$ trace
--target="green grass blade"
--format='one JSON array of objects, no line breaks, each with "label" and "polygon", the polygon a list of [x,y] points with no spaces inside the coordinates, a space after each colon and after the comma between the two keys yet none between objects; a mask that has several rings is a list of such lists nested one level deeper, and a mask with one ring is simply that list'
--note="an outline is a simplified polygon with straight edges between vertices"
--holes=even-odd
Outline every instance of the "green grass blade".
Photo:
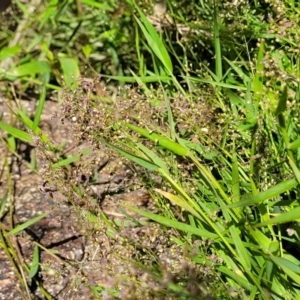
[{"label": "green grass blade", "polygon": [[270,259],[282,269],[286,275],[290,277],[296,284],[300,285],[300,276],[298,275],[300,271],[300,267],[295,265],[289,261],[284,259],[284,258],[272,256],[270,256]]},{"label": "green grass blade", "polygon": [[[141,82],[145,83],[164,82],[168,82],[173,79],[171,78],[173,77],[160,75],[156,75],[154,76],[139,76],[138,78]],[[105,75],[101,75],[102,77],[120,81],[121,82],[135,83],[137,82],[136,77],[132,76],[133,77],[127,76],[115,76]]]},{"label": "green grass blade", "polygon": [[68,88],[75,84],[80,75],[80,72],[77,60],[76,60],[73,58],[65,57],[61,57],[63,58],[59,58],[59,62],[60,62],[63,73],[63,76],[64,82]]},{"label": "green grass blade", "polygon": [[284,193],[297,186],[298,184],[297,180],[293,179],[289,180],[287,180],[280,183],[272,187],[266,191],[256,194],[258,195],[250,196],[247,200],[243,200],[237,203],[234,203],[226,206],[227,208],[231,208],[242,207],[248,206],[261,203],[266,200],[272,199],[272,198],[280,195]]},{"label": "green grass blade", "polygon": [[162,63],[170,76],[173,72],[173,68],[171,59],[165,46],[160,37],[152,25],[148,20],[141,10],[140,10],[138,6],[136,6],[136,8],[138,12],[141,19],[141,22],[136,16],[135,18],[145,37],[151,49]]},{"label": "green grass blade", "polygon": [[168,138],[167,138],[155,133],[149,133],[149,131],[143,128],[133,125],[134,124],[125,123],[125,127],[126,126],[130,129],[138,133],[160,146],[171,151],[176,154],[182,156],[186,156],[188,153],[187,149],[181,145],[175,142]]},{"label": "green grass blade", "polygon": [[149,170],[154,171],[158,171],[159,167],[153,163],[148,160],[147,160],[127,151],[124,150],[109,143],[104,142],[108,147],[116,151],[122,155],[122,156],[127,158],[141,166]]},{"label": "green grass blade", "polygon": [[25,229],[30,226],[31,226],[40,220],[46,217],[49,213],[50,212],[47,212],[29,220],[24,223],[17,226],[13,229],[6,233],[5,236],[13,235],[17,234],[21,231]]},{"label": "green grass blade", "polygon": [[44,61],[31,61],[33,62],[26,63],[17,67],[15,67],[11,70],[8,73],[9,76],[21,77],[26,76],[30,76],[35,77],[36,74],[49,73],[51,72],[51,68],[48,62]]},{"label": "green grass blade", "polygon": [[213,26],[214,35],[215,55],[216,74],[218,78],[218,81],[221,81],[223,77],[222,60],[221,44],[220,39],[219,25],[218,14],[218,9],[216,3],[214,3],[214,13],[213,18],[214,28]]},{"label": "green grass blade", "polygon": [[136,145],[140,150],[144,152],[147,157],[150,158],[152,162],[160,168],[167,174],[169,173],[169,169],[168,168],[164,161],[155,153],[148,148],[143,145],[144,144],[138,143]]},{"label": "green grass blade", "polygon": [[200,215],[197,212],[192,206],[188,204],[186,200],[184,200],[177,196],[168,192],[163,191],[159,189],[155,189],[156,192],[162,195],[172,202],[185,210],[189,212],[193,215],[200,219],[202,219]]},{"label": "green grass blade", "polygon": [[1,220],[4,215],[7,201],[8,197],[8,191],[5,191],[5,192],[3,196],[0,200],[0,222]]},{"label": "green grass blade", "polygon": [[39,248],[36,244],[34,248],[33,256],[29,272],[29,278],[33,278],[37,273],[39,268]]},{"label": "green grass blade", "polygon": [[247,290],[250,291],[253,289],[253,285],[249,283],[250,282],[246,279],[245,279],[234,272],[232,271],[228,268],[224,266],[220,266],[218,269],[218,271],[219,271],[233,279],[236,282],[241,286]]},{"label": "green grass blade", "polygon": [[28,143],[32,143],[33,142],[31,137],[30,134],[24,131],[18,129],[2,122],[0,120],[0,128],[16,138]]},{"label": "green grass blade", "polygon": [[213,81],[205,79],[198,78],[192,77],[182,76],[182,77],[190,80],[195,82],[199,82],[211,84],[213,86],[217,86],[231,89],[238,90],[247,90],[247,87],[240,85],[242,86],[229,84],[226,83]]},{"label": "green grass blade", "polygon": [[232,202],[239,202],[240,200],[240,185],[239,180],[240,182],[239,175],[238,164],[237,160],[237,156],[234,148],[232,158]]},{"label": "green grass blade", "polygon": [[41,94],[39,99],[38,106],[36,110],[34,119],[32,127],[32,130],[35,131],[38,126],[38,125],[40,121],[44,106],[46,98],[46,87],[47,86],[43,85]]},{"label": "green grass blade", "polygon": [[300,171],[294,162],[290,157],[288,157],[288,161],[298,182],[300,185]]},{"label": "green grass blade", "polygon": [[35,135],[40,135],[41,138],[43,142],[49,142],[49,138],[43,133],[39,127],[35,128],[35,130],[33,130],[33,126],[33,122],[23,111],[19,110],[18,113],[18,115],[25,126],[32,130]]},{"label": "green grass blade", "polygon": [[72,156],[53,164],[52,167],[54,169],[56,169],[65,166],[70,165],[70,164],[75,162],[82,158],[84,156],[89,154],[93,151],[90,147],[89,149],[87,149],[78,154],[76,154]]},{"label": "green grass blade", "polygon": [[276,216],[267,221],[253,225],[253,227],[262,227],[268,225],[274,225],[286,223],[300,220],[300,207],[295,207],[297,208],[292,208],[290,211],[286,212],[283,213],[278,216]]},{"label": "green grass blade", "polygon": [[234,224],[229,229],[233,242],[234,240],[235,248],[236,249],[239,259],[239,261],[242,261],[247,269],[247,271],[250,271],[251,269],[251,263],[248,251],[246,249],[243,244],[238,231]]}]

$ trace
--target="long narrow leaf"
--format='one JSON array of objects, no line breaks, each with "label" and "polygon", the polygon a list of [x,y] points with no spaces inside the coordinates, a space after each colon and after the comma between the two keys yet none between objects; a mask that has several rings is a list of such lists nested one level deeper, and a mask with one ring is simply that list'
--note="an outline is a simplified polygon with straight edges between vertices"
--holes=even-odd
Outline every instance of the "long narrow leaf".
[{"label": "long narrow leaf", "polygon": [[133,125],[134,124],[125,123],[126,126],[132,130],[133,130],[155,143],[181,156],[186,156],[188,152],[186,148],[185,148],[181,145],[175,142],[168,138],[167,138],[155,133],[151,133],[147,130],[143,128]]},{"label": "long narrow leaf", "polygon": [[276,185],[265,191],[253,196],[251,196],[246,200],[231,204],[226,206],[227,208],[231,208],[242,207],[248,206],[261,203],[264,201],[280,195],[283,193],[288,191],[293,188],[297,186],[298,184],[297,180],[293,179],[289,180],[287,180]]},{"label": "long narrow leaf", "polygon": [[5,234],[7,236],[16,234],[30,226],[34,224],[40,220],[45,217],[50,213],[48,212],[46,212],[34,218],[29,220],[24,223],[17,226],[13,229]]}]

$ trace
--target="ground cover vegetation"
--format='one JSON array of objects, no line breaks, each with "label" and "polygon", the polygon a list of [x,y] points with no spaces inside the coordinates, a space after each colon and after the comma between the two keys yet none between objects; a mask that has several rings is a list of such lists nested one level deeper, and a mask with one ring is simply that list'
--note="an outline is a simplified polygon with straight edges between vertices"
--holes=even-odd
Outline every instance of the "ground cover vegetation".
[{"label": "ground cover vegetation", "polygon": [[[52,0],[46,1],[15,1],[1,17],[0,56],[0,84],[2,101],[10,110],[9,117],[2,115],[0,123],[2,144],[6,150],[1,158],[1,180],[4,186],[0,211],[0,243],[18,276],[25,297],[32,299],[32,286],[37,287],[44,299],[52,299],[53,295],[43,287],[41,277],[49,267],[40,261],[40,252],[45,251],[58,258],[58,254],[35,241],[31,262],[24,262],[11,241],[43,218],[50,217],[48,211],[23,223],[4,226],[4,219],[8,214],[13,221],[13,182],[10,165],[11,157],[22,158],[18,145],[24,143],[34,147],[36,153],[27,159],[28,168],[41,176],[40,189],[50,198],[58,191],[78,217],[78,222],[97,251],[76,265],[76,274],[67,278],[80,295],[95,299],[300,299],[299,205],[300,161],[299,113],[300,93],[299,75],[300,7],[296,0],[232,1],[135,1]],[[76,145],[71,155],[66,149],[63,135],[60,144],[54,144],[40,126],[46,101],[59,102],[60,108],[53,117],[71,132]],[[111,178],[119,166],[126,166],[126,177],[116,181],[117,186],[100,192],[96,189],[99,171],[110,159],[117,161],[110,169]],[[100,205],[106,198],[121,195],[117,212]],[[36,104],[34,113],[15,103],[21,97],[32,97]],[[131,202],[122,201],[122,194],[135,193]],[[94,272],[83,270],[92,263],[96,266]]]}]

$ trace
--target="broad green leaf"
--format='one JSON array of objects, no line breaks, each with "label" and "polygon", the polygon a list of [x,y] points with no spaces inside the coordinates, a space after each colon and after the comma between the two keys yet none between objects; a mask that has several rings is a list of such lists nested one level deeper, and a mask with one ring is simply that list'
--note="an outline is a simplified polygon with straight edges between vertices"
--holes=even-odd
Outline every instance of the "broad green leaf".
[{"label": "broad green leaf", "polygon": [[265,254],[268,253],[270,246],[272,241],[263,233],[258,229],[255,229],[250,226],[246,226],[247,230],[251,235],[256,242],[261,248]]},{"label": "broad green leaf", "polygon": [[11,70],[9,71],[9,75],[15,76],[17,77],[30,76],[35,77],[36,74],[49,73],[51,72],[51,68],[47,61],[33,61],[32,62],[26,63],[17,67],[15,67]]},{"label": "broad green leaf", "polygon": [[3,47],[0,51],[0,61],[7,59],[5,58],[13,57],[19,53],[22,48],[20,45],[15,45],[17,46],[9,47]]},{"label": "broad green leaf", "polygon": [[80,75],[80,72],[77,60],[73,59],[75,58],[62,57],[60,58],[59,59],[59,63],[60,62],[63,73],[63,78],[65,83],[67,87],[71,87],[74,83],[75,84]]}]

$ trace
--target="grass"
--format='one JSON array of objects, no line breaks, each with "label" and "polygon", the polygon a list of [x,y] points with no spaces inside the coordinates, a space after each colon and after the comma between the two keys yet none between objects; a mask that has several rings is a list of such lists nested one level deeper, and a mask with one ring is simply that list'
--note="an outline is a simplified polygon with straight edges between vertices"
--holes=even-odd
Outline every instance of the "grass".
[{"label": "grass", "polygon": [[[14,10],[6,18],[6,29],[1,32],[0,65],[1,90],[7,106],[11,107],[9,120],[0,120],[0,127],[3,133],[1,140],[9,154],[3,158],[3,178],[11,178],[8,156],[19,156],[17,144],[21,141],[35,146],[37,154],[47,165],[40,171],[32,160],[28,166],[63,194],[77,214],[82,226],[86,226],[87,237],[94,239],[95,248],[103,248],[96,238],[99,232],[106,237],[111,250],[108,255],[100,251],[107,259],[100,280],[78,275],[72,286],[87,287],[89,297],[104,299],[202,299],[209,296],[219,299],[300,299],[299,214],[299,98],[299,8],[296,2],[283,0],[264,3],[248,1],[234,2],[224,1],[166,2],[171,21],[158,30],[148,17],[153,11],[153,2],[139,2],[55,1],[36,6],[14,1]],[[98,161],[90,158],[89,153],[97,154],[99,149],[129,165],[139,181],[124,187],[127,192],[142,188],[148,191],[153,205],[147,210],[132,204],[119,204],[126,218],[121,220],[110,218],[100,207],[100,201],[84,182],[78,181],[74,173],[82,174],[92,183]],[[8,229],[1,223],[1,245],[24,288],[24,299],[32,299],[30,278],[35,281],[46,299],[53,299],[39,280],[38,274],[46,268],[39,260],[39,251],[49,251],[36,242],[31,265],[26,265],[14,247],[14,239],[21,231],[46,216],[46,213],[17,226],[11,222]],[[69,157],[64,148],[53,144],[39,126],[45,103],[53,91],[61,103],[63,120],[71,127],[77,144],[89,146]],[[31,117],[23,107],[11,108],[17,94],[33,92],[37,103],[35,112]],[[5,205],[13,192],[10,180],[1,199],[0,220],[6,215]],[[98,81],[99,73],[106,80],[106,89]],[[183,34],[178,28],[184,28],[188,34]],[[8,212],[13,215],[14,209],[11,205]]]}]

